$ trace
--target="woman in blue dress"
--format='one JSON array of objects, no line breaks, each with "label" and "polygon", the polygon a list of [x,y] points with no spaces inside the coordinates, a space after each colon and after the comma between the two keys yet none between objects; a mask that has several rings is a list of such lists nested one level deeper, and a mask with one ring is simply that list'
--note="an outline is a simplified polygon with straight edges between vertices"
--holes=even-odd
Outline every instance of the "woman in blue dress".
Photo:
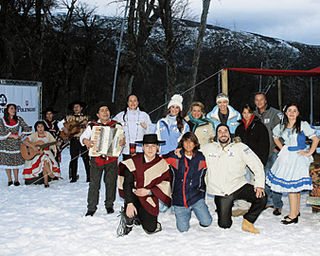
[{"label": "woman in blue dress", "polygon": [[[273,135],[275,143],[280,149],[278,156],[267,177],[267,183],[273,191],[283,193],[288,193],[290,208],[290,212],[281,222],[285,224],[297,223],[300,215],[300,201],[301,197],[300,192],[304,190],[312,190],[312,183],[311,178],[309,175],[309,168],[310,164],[313,160],[312,155],[316,150],[319,140],[314,131],[307,122],[301,120],[299,113],[299,107],[295,104],[288,104],[285,109],[284,120],[273,129]],[[306,142],[306,136],[313,141],[309,149],[307,146]],[[282,138],[283,144],[281,141]]]}]

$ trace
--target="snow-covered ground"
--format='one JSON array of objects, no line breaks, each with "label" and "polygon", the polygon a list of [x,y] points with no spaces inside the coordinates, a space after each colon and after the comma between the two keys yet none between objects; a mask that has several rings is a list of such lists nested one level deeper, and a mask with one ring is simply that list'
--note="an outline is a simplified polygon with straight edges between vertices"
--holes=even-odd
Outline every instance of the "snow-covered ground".
[{"label": "snow-covered ground", "polygon": [[[43,256],[78,255],[170,255],[235,255],[240,256],[261,255],[319,255],[320,245],[320,214],[314,214],[309,206],[305,205],[306,193],[302,198],[301,216],[298,223],[285,226],[280,223],[281,217],[274,216],[271,209],[264,211],[255,224],[261,231],[260,235],[249,234],[241,231],[241,225],[242,217],[234,218],[233,226],[228,230],[218,229],[214,203],[212,199],[207,200],[214,219],[213,225],[206,229],[201,228],[193,215],[189,232],[181,234],[175,229],[175,216],[169,211],[160,215],[159,219],[162,224],[163,231],[153,235],[147,235],[140,227],[136,227],[128,236],[117,238],[116,231],[119,220],[116,213],[107,215],[103,204],[104,187],[101,191],[99,209],[93,217],[85,217],[88,185],[85,181],[85,173],[80,158],[80,182],[70,184],[67,180],[67,168],[69,159],[68,150],[63,153],[62,176],[64,180],[51,182],[50,188],[46,189],[39,185],[8,187],[5,172],[0,171],[0,256],[17,255],[39,255]],[[288,214],[288,200],[285,196],[283,214]],[[122,201],[118,198],[115,204],[116,212],[121,208]],[[24,181],[20,174],[20,182]]]}]

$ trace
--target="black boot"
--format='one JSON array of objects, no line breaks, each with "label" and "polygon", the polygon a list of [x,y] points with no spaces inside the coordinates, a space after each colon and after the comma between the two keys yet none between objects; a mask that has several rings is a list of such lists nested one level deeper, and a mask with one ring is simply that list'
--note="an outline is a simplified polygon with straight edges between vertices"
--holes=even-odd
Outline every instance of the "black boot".
[{"label": "black boot", "polygon": [[91,211],[89,209],[85,215],[86,216],[93,216],[95,213],[95,211]]},{"label": "black boot", "polygon": [[108,207],[106,208],[107,214],[111,214],[115,212],[114,211],[113,207]]},{"label": "black boot", "polygon": [[76,181],[79,179],[79,175],[77,175],[77,170],[71,170],[71,178],[70,183],[78,182]]}]

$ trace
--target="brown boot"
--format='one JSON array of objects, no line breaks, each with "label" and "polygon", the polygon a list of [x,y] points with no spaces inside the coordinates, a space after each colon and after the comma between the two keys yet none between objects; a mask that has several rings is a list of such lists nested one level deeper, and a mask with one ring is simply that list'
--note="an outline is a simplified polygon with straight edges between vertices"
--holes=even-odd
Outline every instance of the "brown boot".
[{"label": "brown boot", "polygon": [[242,230],[248,232],[255,234],[259,234],[260,233],[259,229],[255,228],[253,224],[247,220],[245,219],[243,219],[242,226]]},{"label": "brown boot", "polygon": [[248,209],[234,209],[236,210],[232,210],[232,215],[233,217],[237,217],[245,215],[248,211]]}]

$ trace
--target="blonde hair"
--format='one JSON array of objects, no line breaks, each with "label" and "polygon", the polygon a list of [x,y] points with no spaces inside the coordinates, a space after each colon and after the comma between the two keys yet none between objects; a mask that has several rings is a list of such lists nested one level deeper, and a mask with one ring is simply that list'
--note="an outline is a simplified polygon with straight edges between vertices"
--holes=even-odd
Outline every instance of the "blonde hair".
[{"label": "blonde hair", "polygon": [[204,113],[205,108],[204,104],[198,101],[194,102],[193,102],[190,107],[189,110],[189,112],[192,112],[193,107],[197,106],[201,108],[201,112]]}]

